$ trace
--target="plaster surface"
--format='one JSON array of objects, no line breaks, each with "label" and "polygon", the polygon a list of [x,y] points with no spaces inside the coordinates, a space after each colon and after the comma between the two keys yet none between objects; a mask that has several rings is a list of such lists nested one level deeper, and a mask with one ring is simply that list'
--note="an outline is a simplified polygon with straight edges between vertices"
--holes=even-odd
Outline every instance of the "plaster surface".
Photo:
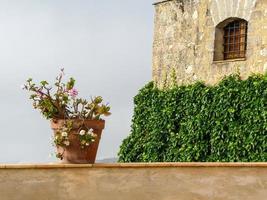
[{"label": "plaster surface", "polygon": [[85,165],[63,165],[59,164],[51,165],[4,165],[0,166],[0,200],[51,200],[55,199],[60,200],[80,200],[84,199],[93,200],[138,200],[178,200],[236,200],[240,199],[245,200],[266,200],[267,192],[267,163],[163,163],[134,163],[130,164],[107,164]]}]

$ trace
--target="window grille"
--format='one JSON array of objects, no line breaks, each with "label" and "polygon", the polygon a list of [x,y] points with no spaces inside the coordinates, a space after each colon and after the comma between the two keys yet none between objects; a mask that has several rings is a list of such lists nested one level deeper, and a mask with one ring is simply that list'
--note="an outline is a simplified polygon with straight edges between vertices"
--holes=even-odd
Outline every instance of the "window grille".
[{"label": "window grille", "polygon": [[230,59],[245,58],[247,45],[247,22],[243,20],[237,20],[228,24],[224,29],[224,59],[226,60]]}]

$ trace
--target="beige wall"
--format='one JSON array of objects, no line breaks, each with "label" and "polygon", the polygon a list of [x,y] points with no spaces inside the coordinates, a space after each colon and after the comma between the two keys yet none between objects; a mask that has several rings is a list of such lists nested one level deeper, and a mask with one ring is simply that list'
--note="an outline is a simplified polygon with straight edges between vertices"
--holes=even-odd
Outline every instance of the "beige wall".
[{"label": "beige wall", "polygon": [[[168,86],[174,82],[181,84],[191,83],[198,80],[202,80],[209,84],[215,84],[226,75],[239,72],[244,79],[252,73],[264,73],[267,69],[267,0],[170,0],[155,4],[155,25],[153,51],[153,78],[159,87]],[[215,28],[219,23],[231,17],[235,17],[244,19],[248,21],[248,39],[246,60],[231,62],[213,62],[214,50]]]},{"label": "beige wall", "polygon": [[148,164],[139,164],[89,165],[46,165],[30,166],[18,165],[0,166],[0,199],[3,200],[240,200],[266,200],[267,194],[267,163],[261,163],[256,164],[250,163],[245,164],[195,163],[165,163],[155,164],[152,163]]}]

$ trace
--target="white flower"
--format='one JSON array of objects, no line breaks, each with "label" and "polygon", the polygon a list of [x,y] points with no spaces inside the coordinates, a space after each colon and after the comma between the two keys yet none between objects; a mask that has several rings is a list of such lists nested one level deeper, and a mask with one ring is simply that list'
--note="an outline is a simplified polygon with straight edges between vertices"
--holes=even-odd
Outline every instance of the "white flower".
[{"label": "white flower", "polygon": [[95,142],[95,139],[92,139],[92,142]]},{"label": "white flower", "polygon": [[82,130],[78,133],[81,135],[85,135],[86,131],[84,130]]},{"label": "white flower", "polygon": [[89,143],[84,144],[87,146],[89,146]]},{"label": "white flower", "polygon": [[70,143],[68,140],[63,142],[66,146],[68,146],[70,145]]},{"label": "white flower", "polygon": [[61,134],[63,137],[67,137],[68,135],[68,133],[66,132],[62,132]]},{"label": "white flower", "polygon": [[88,135],[90,135],[94,137],[94,134],[93,129],[91,129],[88,131]]}]

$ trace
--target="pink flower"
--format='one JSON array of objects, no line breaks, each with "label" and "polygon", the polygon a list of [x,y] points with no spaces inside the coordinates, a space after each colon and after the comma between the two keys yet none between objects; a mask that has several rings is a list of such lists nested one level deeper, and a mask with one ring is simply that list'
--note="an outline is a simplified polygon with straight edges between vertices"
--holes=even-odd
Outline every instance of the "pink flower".
[{"label": "pink flower", "polygon": [[74,98],[78,95],[78,91],[74,88],[70,89],[72,90],[68,90],[68,94],[72,97]]}]

